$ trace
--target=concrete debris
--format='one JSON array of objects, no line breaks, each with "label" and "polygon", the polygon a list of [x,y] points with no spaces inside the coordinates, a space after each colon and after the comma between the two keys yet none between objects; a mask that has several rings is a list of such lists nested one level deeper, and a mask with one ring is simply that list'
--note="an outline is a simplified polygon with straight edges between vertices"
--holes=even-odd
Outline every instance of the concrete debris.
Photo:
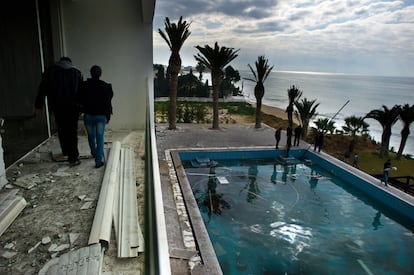
[{"label": "concrete debris", "polygon": [[83,210],[85,210],[91,208],[92,204],[92,201],[87,201],[89,202],[84,203],[80,209]]},{"label": "concrete debris", "polygon": [[49,252],[54,252],[57,247],[57,244],[51,244],[51,245],[48,249]]},{"label": "concrete debris", "polygon": [[48,236],[44,237],[43,237],[41,242],[42,242],[43,245],[47,244],[51,242],[51,238]]},{"label": "concrete debris", "polygon": [[71,176],[71,174],[67,172],[62,171],[58,171],[54,173],[51,175],[58,177],[67,177]]},{"label": "concrete debris", "polygon": [[81,202],[82,201],[86,198],[86,195],[79,195],[78,198]]},{"label": "concrete debris", "polygon": [[16,180],[13,184],[15,185],[26,189],[29,190],[38,184],[42,182],[43,181],[39,178],[38,174],[29,174],[16,179]]},{"label": "concrete debris", "polygon": [[57,244],[53,244],[49,247],[48,251],[51,252],[60,252],[62,251],[70,248],[70,245],[68,244],[62,244],[58,246]]},{"label": "concrete debris", "polygon": [[41,243],[40,240],[37,244],[36,242],[36,245],[28,250],[28,254],[29,254],[35,250]]},{"label": "concrete debris", "polygon": [[14,257],[14,256],[18,254],[17,252],[4,251],[1,255],[1,257],[8,259],[10,259]]},{"label": "concrete debris", "polygon": [[9,242],[11,243],[7,243],[4,247],[6,249],[14,249],[15,246],[15,242]]},{"label": "concrete debris", "polygon": [[78,238],[79,238],[80,234],[78,233],[69,233],[69,237],[70,245],[73,246],[73,245]]}]

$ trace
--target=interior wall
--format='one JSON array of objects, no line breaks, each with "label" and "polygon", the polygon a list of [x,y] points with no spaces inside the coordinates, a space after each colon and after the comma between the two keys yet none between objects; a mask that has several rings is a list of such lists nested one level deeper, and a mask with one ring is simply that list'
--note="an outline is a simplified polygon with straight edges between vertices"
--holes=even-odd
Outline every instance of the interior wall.
[{"label": "interior wall", "polygon": [[112,84],[114,92],[113,105],[113,115],[108,127],[114,129],[145,129],[145,111],[147,91],[147,79],[152,77],[152,23],[142,23],[140,0],[130,0],[117,1],[109,0],[85,0],[79,1],[61,0],[61,14],[63,33],[64,48],[66,55],[72,59],[74,64],[81,70],[85,78],[90,77],[89,70],[92,65],[100,65],[103,71],[101,79]]}]

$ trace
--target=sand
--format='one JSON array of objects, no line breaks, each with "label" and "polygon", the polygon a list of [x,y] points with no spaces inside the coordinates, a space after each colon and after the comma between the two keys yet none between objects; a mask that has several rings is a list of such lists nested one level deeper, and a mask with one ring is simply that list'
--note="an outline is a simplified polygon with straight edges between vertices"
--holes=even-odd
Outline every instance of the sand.
[{"label": "sand", "polygon": [[[284,120],[288,120],[288,116],[284,109],[283,109],[276,107],[270,106],[263,104],[262,105],[262,112],[276,117],[280,118]],[[297,124],[300,124],[298,120],[294,115],[293,117],[293,122]],[[256,107],[256,105],[255,103],[251,103],[252,107]]]}]

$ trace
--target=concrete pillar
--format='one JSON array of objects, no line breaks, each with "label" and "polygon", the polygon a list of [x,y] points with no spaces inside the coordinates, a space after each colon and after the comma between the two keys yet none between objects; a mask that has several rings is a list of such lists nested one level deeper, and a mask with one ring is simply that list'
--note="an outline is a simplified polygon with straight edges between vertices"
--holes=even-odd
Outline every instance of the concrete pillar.
[{"label": "concrete pillar", "polygon": [[7,184],[7,180],[6,177],[4,161],[3,148],[1,134],[0,136],[0,189]]}]

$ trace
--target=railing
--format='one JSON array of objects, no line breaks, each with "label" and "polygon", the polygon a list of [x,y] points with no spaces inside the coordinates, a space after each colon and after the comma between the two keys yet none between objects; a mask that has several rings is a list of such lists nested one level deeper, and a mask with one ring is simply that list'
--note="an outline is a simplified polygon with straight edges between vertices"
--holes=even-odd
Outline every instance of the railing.
[{"label": "railing", "polygon": [[[150,275],[154,274],[167,275],[171,274],[171,270],[169,257],[168,242],[164,214],[159,166],[155,134],[155,129],[153,103],[153,94],[149,92],[147,99],[146,122],[145,147],[145,253],[145,274]],[[147,90],[151,92],[151,87]]]}]

